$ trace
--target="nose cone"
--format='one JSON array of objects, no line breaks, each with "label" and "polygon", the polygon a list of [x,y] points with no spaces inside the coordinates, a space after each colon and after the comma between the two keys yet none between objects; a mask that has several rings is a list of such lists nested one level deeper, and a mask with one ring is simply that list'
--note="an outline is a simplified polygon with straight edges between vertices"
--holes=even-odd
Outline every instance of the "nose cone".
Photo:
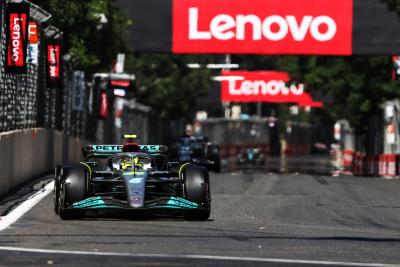
[{"label": "nose cone", "polygon": [[137,173],[130,172],[128,173],[123,174],[123,178],[127,189],[127,199],[130,206],[135,208],[139,208],[144,206],[145,192],[146,178],[147,174],[148,173],[144,172]]}]

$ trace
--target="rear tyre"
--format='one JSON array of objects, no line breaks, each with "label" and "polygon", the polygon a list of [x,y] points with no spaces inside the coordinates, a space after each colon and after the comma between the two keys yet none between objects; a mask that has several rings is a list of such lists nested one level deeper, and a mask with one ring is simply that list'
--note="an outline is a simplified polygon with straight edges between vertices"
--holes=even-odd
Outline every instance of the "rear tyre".
[{"label": "rear tyre", "polygon": [[192,165],[188,165],[183,171],[183,176],[184,196],[186,200],[200,204],[202,209],[195,209],[186,211],[184,216],[186,220],[206,220],[209,218],[211,210],[211,202],[210,193],[209,176],[207,171],[205,168],[199,167]]},{"label": "rear tyre", "polygon": [[76,210],[68,209],[68,207],[74,203],[82,200],[86,198],[87,194],[87,184],[88,174],[86,170],[83,166],[77,165],[70,165],[62,168],[61,173],[58,206],[58,213],[61,218],[65,220],[72,219],[77,219],[83,217],[84,213],[80,210]]}]

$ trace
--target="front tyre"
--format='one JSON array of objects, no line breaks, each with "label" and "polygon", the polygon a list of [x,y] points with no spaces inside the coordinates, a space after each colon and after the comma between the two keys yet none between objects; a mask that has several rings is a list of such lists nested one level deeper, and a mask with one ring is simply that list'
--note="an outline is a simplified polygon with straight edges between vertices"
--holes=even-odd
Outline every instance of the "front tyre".
[{"label": "front tyre", "polygon": [[61,218],[65,220],[72,219],[76,219],[80,218],[84,215],[82,211],[78,210],[67,209],[74,203],[80,201],[86,198],[87,194],[87,183],[88,175],[87,171],[83,166],[77,165],[70,165],[72,166],[67,166],[62,169],[61,172],[58,206],[58,213]]},{"label": "front tyre", "polygon": [[201,206],[201,209],[186,210],[184,218],[187,220],[206,220],[209,218],[211,211],[211,206],[210,189],[209,176],[207,170],[204,168],[193,165],[188,165],[183,171],[183,175],[184,197],[189,201],[197,203]]}]

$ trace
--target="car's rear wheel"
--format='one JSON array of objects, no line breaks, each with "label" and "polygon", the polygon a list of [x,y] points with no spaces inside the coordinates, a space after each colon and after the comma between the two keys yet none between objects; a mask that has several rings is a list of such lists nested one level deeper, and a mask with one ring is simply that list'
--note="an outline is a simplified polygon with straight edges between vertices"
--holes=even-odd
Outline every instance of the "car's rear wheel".
[{"label": "car's rear wheel", "polygon": [[192,202],[198,203],[202,207],[199,209],[187,210],[185,213],[185,220],[206,220],[209,218],[211,210],[211,204],[210,191],[209,176],[207,171],[205,168],[199,167],[193,165],[189,165],[184,168],[183,173],[183,184],[184,190],[183,194],[186,199]]},{"label": "car's rear wheel", "polygon": [[86,198],[87,194],[87,183],[88,175],[87,171],[83,166],[77,165],[70,165],[62,168],[60,176],[60,182],[58,206],[58,213],[61,218],[66,220],[69,219],[75,219],[80,218],[85,214],[80,210],[75,210],[68,208],[74,203],[80,201]]}]

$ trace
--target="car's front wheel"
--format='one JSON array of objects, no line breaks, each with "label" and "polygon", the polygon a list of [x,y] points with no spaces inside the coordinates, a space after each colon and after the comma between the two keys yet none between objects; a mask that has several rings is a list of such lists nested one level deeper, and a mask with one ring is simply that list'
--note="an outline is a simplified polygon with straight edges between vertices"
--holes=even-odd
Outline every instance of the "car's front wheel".
[{"label": "car's front wheel", "polygon": [[86,170],[83,166],[77,165],[65,166],[61,171],[60,178],[58,205],[58,212],[59,216],[63,219],[74,219],[82,217],[83,215],[82,211],[78,210],[74,210],[69,208],[73,203],[80,201],[86,198],[87,194],[87,184],[88,174]]},{"label": "car's front wheel", "polygon": [[185,215],[185,220],[206,220],[209,218],[211,211],[211,206],[210,189],[209,176],[207,171],[205,168],[199,167],[192,165],[188,165],[183,171],[183,175],[184,197],[188,200],[197,203],[201,205],[201,209],[186,210]]}]

